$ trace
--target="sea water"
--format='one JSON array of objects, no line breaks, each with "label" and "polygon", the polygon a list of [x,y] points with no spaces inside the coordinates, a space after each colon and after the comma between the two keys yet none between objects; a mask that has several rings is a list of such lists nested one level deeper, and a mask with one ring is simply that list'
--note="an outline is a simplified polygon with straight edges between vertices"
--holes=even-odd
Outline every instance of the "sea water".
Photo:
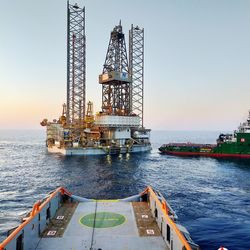
[{"label": "sea water", "polygon": [[151,138],[153,149],[151,153],[129,154],[110,156],[97,156],[93,157],[79,156],[68,157],[47,153],[45,145],[45,131],[39,130],[22,130],[14,131],[0,130],[0,240],[4,239],[7,230],[19,224],[21,215],[30,210],[35,201],[42,198],[49,192],[62,185],[75,194],[89,198],[121,198],[135,194],[141,191],[149,184],[160,191],[165,197],[177,214],[181,223],[187,228],[195,242],[200,245],[201,249],[218,249],[221,245],[233,250],[250,249],[250,160],[221,160],[206,158],[187,158],[163,155],[159,154],[158,148],[162,143],[177,142],[214,143],[219,132],[198,131],[194,132],[176,131],[152,131]]}]

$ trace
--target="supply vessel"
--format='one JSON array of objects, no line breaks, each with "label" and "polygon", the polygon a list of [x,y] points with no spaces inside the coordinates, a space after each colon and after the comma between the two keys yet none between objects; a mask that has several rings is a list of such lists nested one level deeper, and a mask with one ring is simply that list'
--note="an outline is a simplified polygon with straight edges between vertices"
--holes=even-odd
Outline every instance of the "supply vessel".
[{"label": "supply vessel", "polygon": [[140,249],[151,250],[198,250],[199,246],[195,244],[186,228],[178,222],[178,217],[162,195],[157,191],[148,186],[145,190],[137,195],[122,199],[114,200],[97,200],[84,198],[74,195],[62,187],[61,187],[50,193],[42,200],[35,203],[31,211],[22,218],[22,223],[18,226],[9,231],[8,236],[0,245],[0,250],[46,250],[63,249],[68,250],[73,249],[78,250],[82,249],[117,250],[127,249],[134,250]]},{"label": "supply vessel", "polygon": [[125,35],[120,21],[111,32],[109,43],[102,72],[99,76],[99,83],[102,89],[102,102],[101,111],[94,114],[93,105],[91,101],[86,102],[86,46],[85,23],[85,8],[80,8],[77,4],[71,5],[68,1],[67,30],[67,101],[63,106],[62,113],[60,117],[51,121],[45,118],[40,124],[46,127],[47,133],[46,144],[49,152],[54,153],[60,153],[66,155],[98,155],[142,152],[151,151],[150,136],[150,129],[145,128],[143,115],[144,111],[143,107],[144,101],[144,29],[137,26],[131,25],[129,32],[129,56],[127,56],[127,52],[125,40]]},{"label": "supply vessel", "polygon": [[160,152],[171,155],[186,156],[201,156],[206,157],[225,158],[229,157],[240,158],[250,158],[250,110],[246,121],[240,124],[237,130],[232,134],[220,134],[217,140],[217,144],[206,144],[184,143],[174,143],[164,144],[159,148]]}]

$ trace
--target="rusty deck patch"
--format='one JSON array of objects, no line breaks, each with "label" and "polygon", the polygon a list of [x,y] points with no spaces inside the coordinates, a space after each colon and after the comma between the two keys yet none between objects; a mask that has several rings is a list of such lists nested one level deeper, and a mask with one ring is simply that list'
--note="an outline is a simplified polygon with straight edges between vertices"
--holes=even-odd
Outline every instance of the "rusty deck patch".
[{"label": "rusty deck patch", "polygon": [[138,228],[139,236],[143,237],[154,236],[161,236],[161,234],[157,224],[151,213],[150,209],[147,202],[132,202],[132,205],[133,207],[136,220],[137,228]]},{"label": "rusty deck patch", "polygon": [[42,232],[41,236],[44,238],[49,238],[62,237],[67,226],[78,204],[78,202],[69,202],[67,201],[60,207],[56,213],[54,218],[51,219],[49,224],[47,228]]}]

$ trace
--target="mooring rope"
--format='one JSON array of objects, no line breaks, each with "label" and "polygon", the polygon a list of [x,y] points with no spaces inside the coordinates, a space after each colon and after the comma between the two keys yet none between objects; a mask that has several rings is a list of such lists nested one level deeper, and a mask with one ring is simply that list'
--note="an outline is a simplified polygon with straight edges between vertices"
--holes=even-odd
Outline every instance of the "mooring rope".
[{"label": "mooring rope", "polygon": [[97,202],[96,200],[95,207],[94,219],[93,226],[92,235],[91,239],[91,243],[90,250],[93,250],[94,236],[94,232],[96,223],[96,219],[97,207]]}]

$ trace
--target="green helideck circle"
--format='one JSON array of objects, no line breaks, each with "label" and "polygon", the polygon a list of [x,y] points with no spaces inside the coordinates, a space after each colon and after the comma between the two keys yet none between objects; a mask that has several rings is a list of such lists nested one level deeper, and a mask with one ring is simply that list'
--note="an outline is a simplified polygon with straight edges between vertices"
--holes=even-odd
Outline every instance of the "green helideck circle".
[{"label": "green helideck circle", "polygon": [[114,227],[120,225],[124,223],[126,219],[125,218],[123,215],[117,213],[107,212],[98,212],[95,217],[95,213],[92,213],[82,217],[79,222],[83,225],[90,227],[101,228],[105,228]]}]

